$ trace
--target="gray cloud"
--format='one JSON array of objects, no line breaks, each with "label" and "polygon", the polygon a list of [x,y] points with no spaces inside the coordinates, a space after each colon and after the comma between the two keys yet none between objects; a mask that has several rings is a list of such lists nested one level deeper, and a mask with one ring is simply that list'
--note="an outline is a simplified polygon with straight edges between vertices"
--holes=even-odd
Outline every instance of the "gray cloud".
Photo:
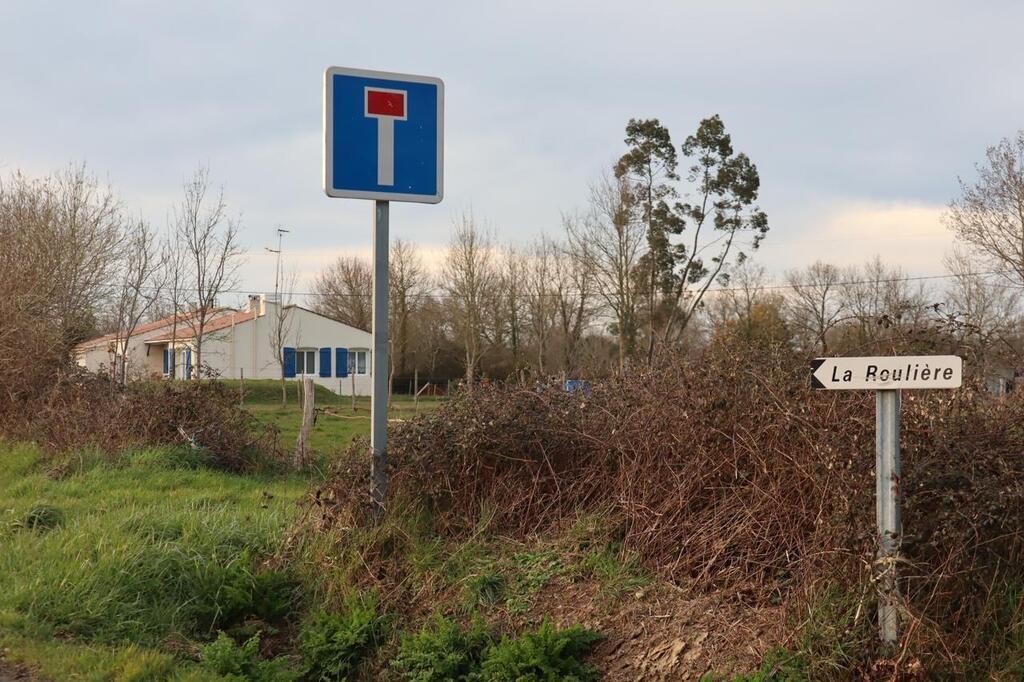
[{"label": "gray cloud", "polygon": [[[87,3],[6,3],[0,10],[0,168],[41,172],[84,159],[154,221],[161,224],[183,178],[199,163],[208,163],[236,209],[243,210],[248,245],[255,251],[270,243],[277,223],[294,228],[285,247],[304,252],[359,251],[369,244],[370,207],[359,202],[326,199],[319,190],[321,71],[332,64],[440,75],[446,80],[447,163],[445,204],[394,207],[394,234],[432,246],[444,243],[452,215],[470,207],[491,221],[503,239],[521,241],[558,228],[560,213],[584,202],[587,184],[620,152],[623,125],[630,116],[658,116],[680,141],[706,114],[721,113],[739,148],[749,153],[763,173],[762,203],[774,224],[761,260],[775,272],[802,260],[847,258],[854,214],[877,251],[915,271],[940,271],[918,256],[946,249],[947,238],[933,221],[988,145],[1020,128],[1023,100],[1018,71],[1024,52],[1019,36],[1024,8],[1015,3],[826,3],[810,2],[636,3],[552,2],[303,3],[300,10],[269,2]],[[906,205],[916,207],[907,230],[918,234],[928,222],[935,239],[899,235]],[[246,286],[268,288],[263,268],[249,268]],[[908,254],[905,239],[925,245]]]}]

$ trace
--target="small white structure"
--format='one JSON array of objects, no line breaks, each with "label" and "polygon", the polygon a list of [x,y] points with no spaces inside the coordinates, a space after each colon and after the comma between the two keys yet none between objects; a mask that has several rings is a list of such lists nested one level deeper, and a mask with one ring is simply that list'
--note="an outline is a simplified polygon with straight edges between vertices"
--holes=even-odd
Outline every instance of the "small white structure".
[{"label": "small white structure", "polygon": [[[108,371],[126,362],[128,377],[135,378],[193,379],[200,375],[232,379],[279,379],[283,368],[287,380],[310,376],[319,384],[345,395],[370,395],[370,383],[372,334],[295,305],[282,306],[261,296],[250,296],[249,310],[221,308],[211,311],[203,332],[201,368],[192,366],[196,348],[193,330],[183,315],[169,317],[139,326],[127,340],[111,334],[81,343],[75,349],[78,364],[94,371]],[[280,361],[275,350],[275,329],[283,313],[285,333]]]}]

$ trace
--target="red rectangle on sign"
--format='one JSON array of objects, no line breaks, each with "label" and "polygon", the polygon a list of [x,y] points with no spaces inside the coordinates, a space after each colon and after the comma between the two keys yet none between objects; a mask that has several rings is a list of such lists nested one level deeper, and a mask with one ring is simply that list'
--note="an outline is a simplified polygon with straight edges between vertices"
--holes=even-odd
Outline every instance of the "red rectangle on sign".
[{"label": "red rectangle on sign", "polygon": [[367,90],[367,114],[401,117],[405,117],[405,93]]}]

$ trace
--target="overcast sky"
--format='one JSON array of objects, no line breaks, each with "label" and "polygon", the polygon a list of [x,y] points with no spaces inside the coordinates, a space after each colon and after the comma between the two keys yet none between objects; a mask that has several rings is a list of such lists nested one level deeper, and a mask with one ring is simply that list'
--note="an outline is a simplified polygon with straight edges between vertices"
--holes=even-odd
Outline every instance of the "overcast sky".
[{"label": "overcast sky", "polygon": [[737,149],[747,152],[761,170],[761,200],[772,228],[757,258],[773,273],[821,259],[840,264],[859,263],[876,253],[918,275],[939,274],[951,240],[940,221],[943,208],[958,193],[957,176],[971,177],[987,146],[1023,127],[1024,4],[1011,2],[567,2],[236,2],[36,2],[4,0],[0,13],[0,173],[19,168],[41,174],[81,160],[114,185],[127,204],[162,227],[186,176],[203,163],[242,217],[248,257],[242,285],[251,290],[273,289],[273,266],[263,247],[274,245],[277,224],[293,230],[285,240],[286,260],[308,281],[319,268],[341,253],[370,253],[371,202],[326,198],[321,189],[322,70],[336,65],[439,76],[446,82],[446,197],[440,205],[392,205],[392,235],[416,242],[435,258],[447,240],[452,218],[471,208],[505,241],[525,243],[542,231],[558,232],[562,213],[584,205],[588,185],[623,152],[623,128],[629,117],[658,117],[679,143],[709,114],[720,113]]}]

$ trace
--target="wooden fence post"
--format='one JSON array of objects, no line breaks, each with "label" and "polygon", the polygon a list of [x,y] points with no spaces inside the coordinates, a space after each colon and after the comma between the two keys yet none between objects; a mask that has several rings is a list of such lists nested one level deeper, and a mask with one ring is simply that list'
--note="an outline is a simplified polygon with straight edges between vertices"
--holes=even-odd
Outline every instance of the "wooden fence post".
[{"label": "wooden fence post", "polygon": [[302,410],[302,420],[292,466],[297,470],[301,470],[308,460],[309,441],[315,414],[315,392],[313,379],[307,376],[302,378],[301,382],[303,395]]}]

